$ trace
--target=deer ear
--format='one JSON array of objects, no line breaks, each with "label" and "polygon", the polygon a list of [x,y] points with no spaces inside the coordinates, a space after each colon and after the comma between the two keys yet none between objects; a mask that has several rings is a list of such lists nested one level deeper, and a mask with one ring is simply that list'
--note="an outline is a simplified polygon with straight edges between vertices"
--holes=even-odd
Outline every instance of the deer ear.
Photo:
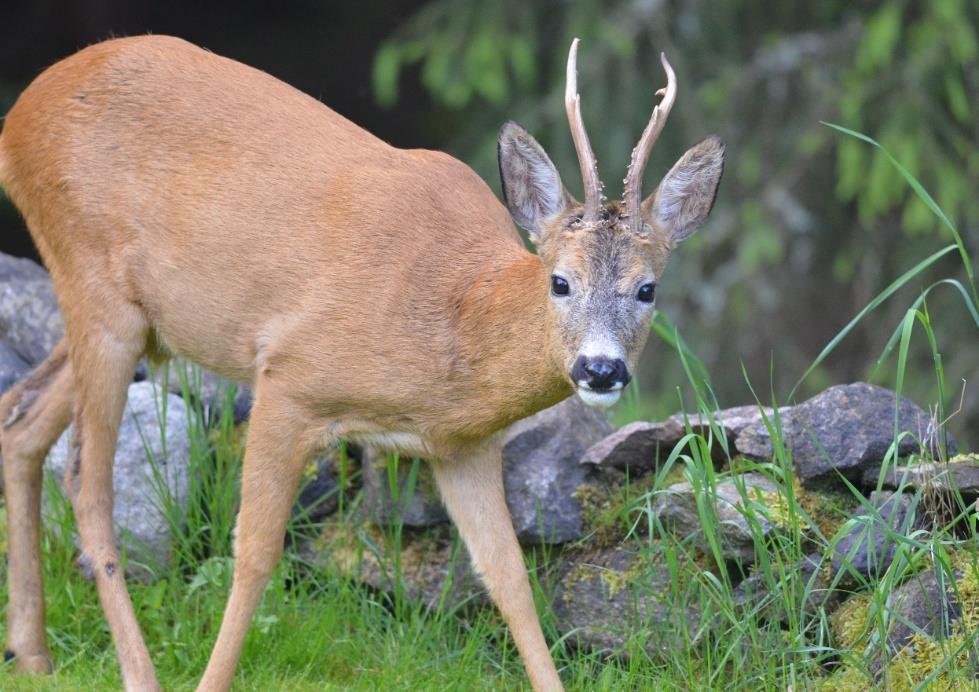
[{"label": "deer ear", "polygon": [[563,186],[556,168],[538,142],[521,126],[511,121],[504,124],[500,131],[498,139],[498,157],[504,200],[514,221],[531,233],[532,239],[540,232],[543,222],[564,210],[568,205],[569,197]]},{"label": "deer ear", "polygon": [[704,224],[713,206],[724,165],[724,144],[715,136],[711,136],[689,149],[665,176],[656,190],[641,204],[644,219],[654,227],[662,228],[673,242],[679,242],[690,236]]}]

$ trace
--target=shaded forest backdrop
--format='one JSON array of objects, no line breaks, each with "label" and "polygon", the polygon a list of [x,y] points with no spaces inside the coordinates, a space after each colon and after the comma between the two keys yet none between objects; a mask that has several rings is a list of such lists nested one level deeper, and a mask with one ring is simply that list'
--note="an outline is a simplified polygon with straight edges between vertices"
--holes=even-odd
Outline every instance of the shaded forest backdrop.
[{"label": "shaded forest backdrop", "polygon": [[[149,32],[174,34],[267,71],[294,85],[397,146],[444,149],[470,164],[498,191],[494,138],[502,121],[513,118],[531,130],[548,150],[573,193],[581,186],[562,104],[566,50],[573,35],[582,38],[579,81],[585,118],[608,192],[616,197],[632,145],[643,128],[663,79],[656,55],[665,49],[678,73],[680,90],[677,105],[648,169],[647,191],[688,146],[713,131],[726,140],[728,166],[711,222],[679,250],[660,288],[658,304],[706,364],[721,405],[749,402],[744,372],[765,401],[773,389],[780,402],[830,339],[896,277],[950,241],[950,235],[919,200],[880,151],[820,124],[828,120],[864,132],[880,141],[920,180],[956,224],[973,256],[979,252],[979,5],[969,0],[864,2],[817,0],[790,2],[626,0],[528,3],[523,0],[427,0],[344,3],[319,0],[265,2],[151,3],[143,0],[39,0],[9,4],[0,31],[0,113],[9,109],[20,90],[46,66],[88,44],[108,37]],[[866,379],[893,387],[894,357],[877,366],[878,357],[912,301],[935,279],[963,273],[953,253],[872,312],[800,386],[799,399],[832,383]],[[944,361],[947,410],[957,408],[963,377],[968,381],[963,412],[949,425],[964,447],[979,445],[979,344],[960,297],[951,289],[932,291],[927,305]],[[640,372],[641,414],[661,417],[680,408],[676,388],[686,382],[677,357],[665,344],[653,339]],[[938,401],[933,360],[925,339],[915,337],[906,392],[924,406]],[[0,251],[31,257],[34,252],[23,224],[7,201],[0,199]]]}]

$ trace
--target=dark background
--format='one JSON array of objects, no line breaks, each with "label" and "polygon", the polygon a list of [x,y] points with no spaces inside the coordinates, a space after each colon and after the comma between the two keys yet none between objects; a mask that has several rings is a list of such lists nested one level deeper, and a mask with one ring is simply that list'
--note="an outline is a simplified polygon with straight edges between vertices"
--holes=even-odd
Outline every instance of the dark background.
[{"label": "dark background", "polygon": [[[645,123],[662,80],[657,52],[667,50],[681,82],[677,105],[648,169],[647,190],[689,146],[710,133],[719,133],[728,145],[728,163],[715,210],[708,225],[679,249],[659,290],[658,304],[706,365],[722,406],[752,401],[746,377],[763,400],[783,400],[826,344],[892,280],[952,240],[949,232],[914,195],[881,151],[819,123],[833,121],[876,137],[931,191],[977,257],[979,250],[979,4],[967,0],[870,2],[841,0],[759,3],[753,0],[581,0],[574,2],[427,0],[154,3],[143,0],[43,1],[5,4],[0,27],[0,112],[6,112],[24,86],[45,67],[93,41],[147,32],[173,34],[271,73],[323,102],[394,145],[445,149],[470,164],[498,191],[494,138],[501,122],[512,117],[528,127],[548,150],[573,193],[581,187],[562,104],[564,62],[571,37],[581,36],[580,78],[584,115],[609,194],[616,197],[632,145]],[[906,392],[922,406],[957,407],[963,379],[967,380],[964,410],[950,425],[966,447],[979,443],[979,337],[959,294],[947,287],[931,292],[927,304],[945,369],[944,395],[939,392],[931,350],[919,329],[912,338]],[[896,358],[876,361],[911,303],[937,279],[952,277],[967,286],[961,259],[953,254],[912,281],[862,321],[798,389],[800,399],[833,384],[863,379],[894,387]],[[618,409],[619,418],[664,416],[693,402],[677,355],[654,339],[647,349],[637,386],[642,398]],[[34,250],[15,210],[0,195],[0,251],[34,257]]]}]

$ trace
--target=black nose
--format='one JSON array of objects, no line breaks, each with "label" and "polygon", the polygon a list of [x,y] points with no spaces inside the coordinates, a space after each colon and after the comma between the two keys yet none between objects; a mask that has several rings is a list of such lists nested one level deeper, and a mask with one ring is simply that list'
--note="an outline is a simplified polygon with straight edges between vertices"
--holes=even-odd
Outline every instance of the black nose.
[{"label": "black nose", "polygon": [[572,369],[571,377],[578,384],[585,383],[591,390],[602,391],[612,389],[615,385],[619,384],[623,387],[629,383],[631,376],[625,363],[620,359],[612,359],[601,357],[590,358],[583,356],[579,356]]}]

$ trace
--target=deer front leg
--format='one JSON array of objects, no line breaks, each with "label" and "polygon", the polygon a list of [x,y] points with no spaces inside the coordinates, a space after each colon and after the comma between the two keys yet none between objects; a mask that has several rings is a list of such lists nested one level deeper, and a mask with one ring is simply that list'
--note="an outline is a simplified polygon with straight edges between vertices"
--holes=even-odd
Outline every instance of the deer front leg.
[{"label": "deer front leg", "polygon": [[494,444],[433,463],[433,472],[446,507],[458,528],[471,556],[477,572],[481,577],[492,599],[505,619],[522,658],[534,690],[563,690],[562,685],[544,638],[536,611],[522,553],[515,534],[504,494],[501,449]]},{"label": "deer front leg", "polygon": [[305,444],[307,418],[290,407],[284,398],[278,400],[267,391],[263,392],[261,382],[256,392],[256,402],[251,414],[242,474],[241,504],[236,527],[233,585],[217,639],[198,691],[222,691],[230,688],[243,644],[255,610],[282,552],[287,521],[310,445]]}]

